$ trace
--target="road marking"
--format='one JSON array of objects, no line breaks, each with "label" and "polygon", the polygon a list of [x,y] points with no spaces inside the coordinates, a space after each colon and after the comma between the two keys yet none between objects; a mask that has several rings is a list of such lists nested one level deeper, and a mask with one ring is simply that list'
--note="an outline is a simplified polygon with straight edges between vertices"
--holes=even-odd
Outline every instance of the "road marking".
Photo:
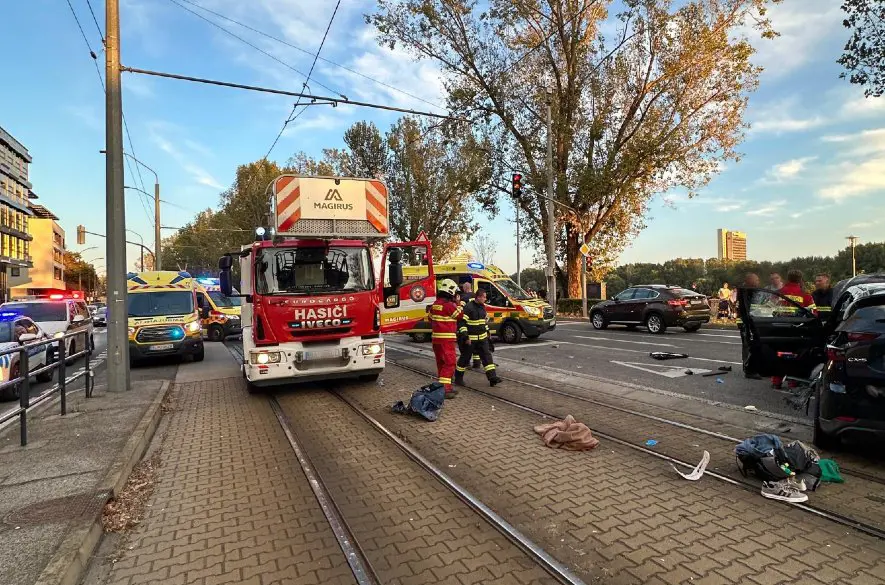
[{"label": "road marking", "polygon": [[571,321],[569,322],[561,322],[557,323],[557,328],[562,327],[574,326],[576,325],[587,326],[591,324],[588,322],[583,322]]},{"label": "road marking", "polygon": [[685,372],[689,370],[696,374],[704,374],[709,373],[713,370],[692,368],[688,368],[684,366],[673,366],[658,364],[654,364],[630,362],[625,362],[612,360],[611,363],[640,370],[670,378],[677,378],[690,375]]},{"label": "road marking", "polygon": [[502,345],[496,345],[495,348],[496,353],[498,351],[510,349],[529,349],[543,346],[547,346],[557,344],[562,342],[554,341],[545,341],[543,342],[532,343],[524,344]]},{"label": "road marking", "polygon": [[[569,344],[581,348],[588,348],[634,353],[649,355],[646,351],[623,348],[619,348],[607,346],[598,346],[594,345],[569,342],[561,342],[562,343]],[[737,365],[741,366],[742,362],[735,362],[724,360],[704,358],[694,357],[685,358],[686,359],[723,364]]]},{"label": "road marking", "polygon": [[735,339],[740,339],[740,335],[717,334],[701,333],[697,333],[693,334],[696,336],[719,337]]},{"label": "road marking", "polygon": [[[625,343],[633,343],[649,345],[658,345],[662,347],[675,347],[677,346],[662,344],[656,344],[652,342],[645,342],[627,341],[617,337],[587,337],[576,335],[573,337],[595,340],[616,340]],[[679,342],[685,341],[703,343],[707,344],[711,343],[733,345],[741,345],[741,342],[734,342],[711,340],[706,340],[692,339],[692,337],[699,334],[689,335],[677,337]]]},{"label": "road marking", "polygon": [[620,343],[624,343],[646,345],[656,346],[659,347],[678,348],[677,346],[670,344],[657,343],[653,342],[632,341],[609,337],[594,337],[577,335],[573,337],[584,339],[599,341],[614,341]]}]

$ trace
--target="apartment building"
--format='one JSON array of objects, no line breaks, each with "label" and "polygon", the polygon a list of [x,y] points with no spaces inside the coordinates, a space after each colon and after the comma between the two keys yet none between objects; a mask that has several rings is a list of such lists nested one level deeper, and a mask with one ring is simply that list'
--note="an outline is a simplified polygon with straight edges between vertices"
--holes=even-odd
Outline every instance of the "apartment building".
[{"label": "apartment building", "polygon": [[10,278],[20,278],[24,270],[31,268],[30,245],[33,237],[29,234],[29,222],[33,214],[30,207],[30,201],[37,198],[29,179],[29,166],[32,160],[27,148],[0,126],[0,301],[9,300]]},{"label": "apartment building", "polygon": [[20,269],[20,275],[16,277],[9,277],[10,298],[20,298],[33,295],[39,295],[48,291],[65,290],[64,270],[65,232],[58,223],[58,217],[43,206],[31,203],[32,216],[29,221],[29,230],[33,240],[30,247],[32,267]]},{"label": "apartment building", "polygon": [[718,229],[717,233],[718,253],[718,259],[723,260],[743,261],[747,259],[747,237],[746,233],[724,229]]}]

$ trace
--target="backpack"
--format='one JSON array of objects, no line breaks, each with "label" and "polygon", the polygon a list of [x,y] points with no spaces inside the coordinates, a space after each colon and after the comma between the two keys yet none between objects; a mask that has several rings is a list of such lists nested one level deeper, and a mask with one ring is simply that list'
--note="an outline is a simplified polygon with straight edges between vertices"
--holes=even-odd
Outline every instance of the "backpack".
[{"label": "backpack", "polygon": [[746,478],[751,473],[762,481],[771,482],[779,481],[790,477],[788,456],[779,437],[767,434],[763,434],[746,439],[736,446],[735,451],[737,462],[737,466],[741,474]]},{"label": "backpack", "polygon": [[795,472],[797,476],[807,480],[806,484],[810,490],[815,491],[821,481],[822,474],[822,470],[819,464],[820,458],[818,454],[812,449],[799,441],[793,441],[784,447],[790,465],[790,469]]}]

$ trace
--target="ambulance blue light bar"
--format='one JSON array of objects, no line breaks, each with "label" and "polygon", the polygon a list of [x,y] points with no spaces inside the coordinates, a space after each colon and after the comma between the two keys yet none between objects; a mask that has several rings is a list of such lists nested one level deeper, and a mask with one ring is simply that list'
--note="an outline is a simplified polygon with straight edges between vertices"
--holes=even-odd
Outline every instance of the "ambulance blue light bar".
[{"label": "ambulance blue light bar", "polygon": [[197,278],[197,282],[203,285],[210,286],[218,286],[220,281],[216,278]]},{"label": "ambulance blue light bar", "polygon": [[20,314],[15,312],[4,312],[0,313],[0,321],[3,321],[12,320],[20,316]]},{"label": "ambulance blue light bar", "polygon": [[468,268],[476,270],[484,270],[485,266],[481,263],[475,262],[470,262],[466,264]]}]

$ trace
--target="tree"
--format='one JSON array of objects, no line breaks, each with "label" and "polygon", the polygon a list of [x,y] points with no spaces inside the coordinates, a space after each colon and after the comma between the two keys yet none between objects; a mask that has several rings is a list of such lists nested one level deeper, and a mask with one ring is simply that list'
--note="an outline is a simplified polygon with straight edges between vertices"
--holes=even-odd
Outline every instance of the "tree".
[{"label": "tree", "polygon": [[99,280],[93,265],[84,261],[78,252],[65,251],[63,256],[65,287],[70,290],[90,290]]},{"label": "tree", "polygon": [[882,97],[885,92],[885,0],[844,0],[841,8],[847,14],[842,26],[851,30],[851,36],[845,46],[843,55],[837,61],[846,69],[840,74],[840,78],[848,78],[851,83],[864,86],[865,97]]},{"label": "tree", "polygon": [[344,141],[348,148],[343,157],[343,164],[341,165],[342,175],[356,177],[371,178],[384,177],[388,164],[388,147],[378,128],[371,122],[360,121],[354,124],[344,133]]},{"label": "tree", "polygon": [[477,227],[472,221],[475,196],[490,179],[490,167],[486,154],[487,146],[477,141],[472,135],[460,136],[453,130],[425,120],[403,117],[391,129],[387,135],[389,158],[386,179],[390,194],[390,223],[392,234],[401,240],[413,241],[423,230],[432,241],[434,256],[444,258],[457,251],[461,244]]},{"label": "tree", "polygon": [[478,261],[483,264],[494,264],[494,258],[497,247],[497,242],[489,236],[480,232],[472,238],[473,246]]},{"label": "tree", "polygon": [[393,46],[399,43],[418,57],[435,61],[444,73],[451,111],[472,118],[471,130],[496,147],[491,153],[495,179],[485,194],[484,207],[497,210],[497,195],[509,192],[509,172],[522,169],[527,182],[526,193],[517,204],[530,220],[529,234],[538,244],[546,230],[546,114],[549,89],[552,124],[554,190],[550,195],[556,200],[570,297],[580,294],[579,234],[589,244],[597,261],[611,261],[641,227],[651,196],[682,186],[691,194],[709,182],[723,160],[738,158],[735,149],[742,138],[747,94],[755,88],[760,70],[749,62],[753,49],[741,28],[750,18],[765,37],[775,36],[764,13],[767,5],[781,0],[694,0],[677,4],[671,0],[628,0],[620,16],[621,30],[613,44],[598,31],[600,22],[606,18],[609,1],[541,0],[492,0],[484,11],[472,0],[378,0],[378,11],[367,19],[377,27],[380,42]]}]

